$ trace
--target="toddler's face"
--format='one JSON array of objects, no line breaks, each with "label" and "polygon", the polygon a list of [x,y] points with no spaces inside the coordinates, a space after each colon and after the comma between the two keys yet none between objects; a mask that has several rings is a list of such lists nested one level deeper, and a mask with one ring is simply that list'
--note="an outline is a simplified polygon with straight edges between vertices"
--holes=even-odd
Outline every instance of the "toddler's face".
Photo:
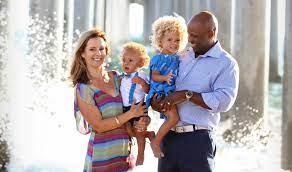
[{"label": "toddler's face", "polygon": [[138,70],[141,66],[141,58],[137,56],[137,53],[129,52],[131,51],[126,51],[124,50],[121,55],[122,65],[122,70],[126,73],[128,74],[138,71]]},{"label": "toddler's face", "polygon": [[172,54],[177,53],[177,52],[179,49],[181,39],[180,38],[179,33],[175,32],[165,32],[164,36],[162,38],[161,43],[162,53],[167,54]]}]

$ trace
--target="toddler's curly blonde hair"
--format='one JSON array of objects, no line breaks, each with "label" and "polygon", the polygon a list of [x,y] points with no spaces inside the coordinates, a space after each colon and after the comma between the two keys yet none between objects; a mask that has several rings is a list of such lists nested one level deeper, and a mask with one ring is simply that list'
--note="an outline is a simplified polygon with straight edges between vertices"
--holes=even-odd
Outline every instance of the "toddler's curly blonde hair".
[{"label": "toddler's curly blonde hair", "polygon": [[177,15],[175,16],[164,16],[157,19],[152,25],[152,34],[150,37],[150,38],[152,45],[153,46],[162,52],[161,41],[163,37],[166,32],[176,32],[180,35],[179,36],[181,39],[178,52],[184,49],[187,43],[187,27],[185,21],[181,16]]},{"label": "toddler's curly blonde hair", "polygon": [[146,48],[141,44],[134,42],[128,42],[123,45],[122,51],[124,52],[126,51],[134,53],[136,58],[140,58],[141,62],[141,66],[140,66],[141,68],[146,67],[149,65],[150,58],[147,53]]}]

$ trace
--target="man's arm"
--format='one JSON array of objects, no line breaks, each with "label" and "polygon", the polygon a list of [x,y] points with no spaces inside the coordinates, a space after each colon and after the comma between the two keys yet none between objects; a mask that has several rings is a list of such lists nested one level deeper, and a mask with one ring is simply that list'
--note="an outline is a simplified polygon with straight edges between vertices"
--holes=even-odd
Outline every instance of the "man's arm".
[{"label": "man's arm", "polygon": [[[185,101],[187,101],[186,96],[186,94],[187,90],[183,90],[181,91],[177,91],[171,94],[161,101],[160,104],[164,104],[163,105],[162,109],[165,110],[170,110],[171,108],[171,106],[181,103]],[[193,92],[193,96],[189,99],[189,101],[197,105],[207,109],[211,110],[211,109],[204,101],[202,97],[201,93]]]}]

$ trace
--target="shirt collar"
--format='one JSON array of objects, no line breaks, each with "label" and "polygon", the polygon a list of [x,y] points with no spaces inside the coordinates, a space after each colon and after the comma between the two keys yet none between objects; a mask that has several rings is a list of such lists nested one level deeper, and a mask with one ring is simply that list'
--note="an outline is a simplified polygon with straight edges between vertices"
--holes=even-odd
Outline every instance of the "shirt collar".
[{"label": "shirt collar", "polygon": [[[217,41],[214,46],[205,53],[206,54],[201,55],[201,57],[210,57],[219,58],[221,53],[223,50],[219,41]],[[190,53],[193,53],[195,56],[195,54],[192,48],[190,48],[192,52]]]},{"label": "shirt collar", "polygon": [[137,72],[132,72],[134,73],[126,74],[128,73],[123,73],[122,77],[123,76],[125,78],[133,78],[134,77],[136,73],[139,73]]}]

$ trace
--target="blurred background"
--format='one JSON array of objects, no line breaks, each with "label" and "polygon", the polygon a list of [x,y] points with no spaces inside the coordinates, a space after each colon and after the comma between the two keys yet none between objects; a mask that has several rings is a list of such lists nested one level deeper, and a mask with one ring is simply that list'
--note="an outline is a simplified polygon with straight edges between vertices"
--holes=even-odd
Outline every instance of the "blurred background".
[{"label": "blurred background", "polygon": [[[75,127],[75,122],[73,114],[73,104],[74,98],[72,85],[68,80],[68,69],[70,65],[72,50],[76,41],[81,33],[95,26],[99,27],[105,31],[110,41],[111,57],[108,61],[108,68],[120,70],[119,55],[122,44],[130,40],[142,43],[147,47],[149,55],[155,54],[155,50],[151,46],[149,40],[152,22],[163,15],[179,14],[187,21],[195,14],[203,10],[209,10],[217,16],[219,23],[219,40],[224,49],[231,53],[239,63],[240,71],[240,82],[238,98],[230,111],[221,115],[221,120],[217,133],[216,172],[288,172],[292,170],[292,46],[288,46],[292,41],[292,0],[49,0],[0,0],[0,172],[69,172],[82,171],[85,156],[88,137],[78,133]],[[133,171],[156,171],[157,161],[153,156],[148,144],[146,148],[146,159],[143,166],[138,167]],[[151,111],[152,122],[149,129],[157,130],[162,122],[157,113]],[[133,153],[135,154],[136,144]]]}]

